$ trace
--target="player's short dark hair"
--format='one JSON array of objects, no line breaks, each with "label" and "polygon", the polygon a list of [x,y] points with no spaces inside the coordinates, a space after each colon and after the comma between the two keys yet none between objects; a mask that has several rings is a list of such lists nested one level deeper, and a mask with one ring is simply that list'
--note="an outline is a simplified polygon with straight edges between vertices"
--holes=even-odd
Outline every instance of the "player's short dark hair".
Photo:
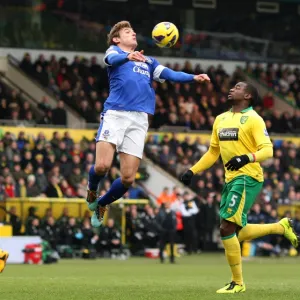
[{"label": "player's short dark hair", "polygon": [[117,44],[113,42],[113,38],[121,36],[120,35],[119,33],[121,29],[126,28],[132,28],[131,24],[127,21],[120,21],[114,25],[110,31],[110,32],[107,36],[107,43],[109,46],[114,45],[116,45]]},{"label": "player's short dark hair", "polygon": [[246,82],[244,82],[246,85],[245,89],[247,92],[247,93],[251,94],[251,99],[250,104],[252,105],[258,102],[258,91],[256,87],[250,83]]}]

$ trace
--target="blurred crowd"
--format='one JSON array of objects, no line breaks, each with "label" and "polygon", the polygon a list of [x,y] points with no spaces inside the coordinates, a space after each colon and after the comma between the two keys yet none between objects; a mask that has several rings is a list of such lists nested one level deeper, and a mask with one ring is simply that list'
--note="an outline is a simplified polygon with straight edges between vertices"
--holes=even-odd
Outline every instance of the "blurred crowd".
[{"label": "blurred crowd", "polygon": [[20,93],[13,89],[9,89],[3,82],[0,82],[0,120],[11,120],[12,122],[20,120],[23,120],[24,125],[30,125],[35,124],[38,117],[36,113],[32,108],[29,102],[24,99]]},{"label": "blurred crowd", "polygon": [[38,216],[37,211],[38,207],[31,206],[28,210],[28,216],[23,222],[18,214],[15,206],[12,206],[8,212],[8,224],[12,225],[14,236],[26,235],[27,236],[39,236],[50,244],[51,248],[59,253],[61,257],[74,257],[74,251],[78,251],[86,249],[93,250],[91,253],[98,253],[99,256],[109,256],[115,252],[119,253],[122,249],[121,244],[121,235],[119,229],[116,227],[113,219],[108,219],[106,225],[98,231],[91,227],[90,220],[90,212],[87,210],[82,218],[76,218],[70,215],[68,208],[64,208],[59,218],[55,219],[53,216],[52,208],[47,208],[43,217],[42,218]]},{"label": "blurred crowd", "polygon": [[[60,198],[85,197],[89,169],[94,162],[95,148],[95,142],[82,139],[79,144],[74,142],[67,131],[62,135],[58,132],[54,132],[51,140],[47,140],[42,131],[33,139],[28,139],[22,130],[17,137],[9,132],[3,132],[0,141],[0,161],[1,165],[0,178],[0,192],[1,198],[8,197],[30,197],[43,196]],[[282,140],[274,140],[274,157],[262,163],[265,177],[264,197],[277,204],[300,201],[300,154],[298,145],[290,141]],[[146,142],[144,154],[177,178],[198,161],[201,156],[207,151],[209,144],[202,142],[200,136],[193,141],[189,135],[182,141],[178,140],[177,135],[173,132],[172,136],[164,135],[161,139],[157,136],[149,135]],[[224,170],[220,159],[211,169],[194,177],[191,187],[198,194],[206,196],[211,192],[216,193],[218,198],[224,182]],[[111,182],[119,176],[118,165],[118,156],[115,156],[112,168],[100,187],[100,195],[109,189]],[[147,193],[135,184],[124,197],[127,198],[147,198]],[[146,178],[146,172],[142,163],[140,170],[139,178]]]},{"label": "blurred crowd", "polygon": [[[96,57],[92,57],[90,62],[86,58],[81,59],[79,56],[74,57],[74,61],[70,63],[65,57],[57,58],[53,55],[48,62],[42,55],[33,63],[29,54],[25,54],[20,66],[21,69],[45,87],[47,87],[62,102],[74,109],[89,123],[100,123],[100,114],[103,109],[103,104],[108,95],[107,90],[108,89],[106,70],[98,62]],[[52,109],[47,102],[46,96],[43,100],[43,105],[44,117],[48,118],[48,124],[52,124],[52,119],[54,115],[49,113]]]},{"label": "blurred crowd", "polygon": [[[39,133],[34,140],[29,140],[24,131],[21,131],[18,136],[14,136],[11,132],[5,132],[1,133],[0,144],[0,161],[1,165],[0,176],[0,199],[7,197],[35,197],[40,196],[58,198],[72,198],[77,197],[82,198],[86,197],[87,182],[89,169],[94,162],[95,148],[95,142],[82,139],[79,143],[75,143],[67,130],[62,137],[59,132],[54,132],[51,140],[47,140],[43,132]],[[100,186],[100,195],[104,194],[110,187],[111,182],[119,176],[118,165],[118,156],[115,156],[111,170]],[[144,198],[145,195],[141,192],[136,191],[137,187],[133,186],[124,197],[137,197]],[[143,166],[140,167],[139,179],[144,177]]]},{"label": "blurred crowd", "polygon": [[[192,67],[191,63],[187,61],[184,66],[167,64],[166,66],[178,71],[198,74],[206,72],[211,79],[211,83],[203,85],[199,84],[183,84],[167,82],[161,84],[153,81],[153,86],[156,93],[156,109],[154,117],[150,121],[150,127],[155,129],[165,126],[179,126],[191,130],[210,130],[216,116],[228,109],[227,96],[231,87],[237,82],[245,79],[243,71],[238,67],[231,77],[222,66],[212,66],[205,70],[199,65]],[[71,64],[66,58],[57,59],[54,55],[47,62],[42,54],[34,63],[29,54],[25,54],[20,66],[22,70],[52,91],[59,100],[57,109],[64,110],[64,103],[75,110],[89,123],[99,123],[104,103],[108,95],[107,71],[99,63],[96,57],[92,57],[90,61],[76,56]],[[268,120],[267,124],[269,132],[295,132],[300,126],[300,111],[295,111],[294,116],[286,112],[282,113],[273,109],[274,101],[270,93],[261,100],[254,104],[256,111]],[[59,115],[53,112],[53,108],[49,105],[47,97],[43,97],[39,107],[44,115],[36,122],[42,124],[56,124],[60,121],[61,126],[66,124],[66,117],[55,117]]]},{"label": "blurred crowd", "polygon": [[[254,67],[248,66],[246,70],[248,74],[252,75],[265,85],[274,90],[274,92],[279,93],[283,96],[285,100],[294,106],[300,109],[300,69],[297,67],[294,68],[292,67],[280,65],[276,66],[272,64],[268,64],[265,68],[262,64],[258,64]],[[263,100],[265,107],[271,109],[274,104],[272,100],[272,94],[267,94]],[[299,121],[299,114],[298,116],[298,123]]]},{"label": "blurred crowd", "polygon": [[[47,96],[44,96],[41,101],[37,106],[32,105],[29,101],[25,99],[21,93],[14,89],[11,89],[6,85],[2,82],[0,82],[0,122],[6,124],[17,126],[21,123],[25,126],[32,126],[36,124],[43,125],[60,125],[67,126],[67,113],[65,109],[65,105],[63,101],[58,101],[57,106],[53,107],[49,104],[49,100]],[[7,123],[5,121],[10,121]]]},{"label": "blurred crowd", "polygon": [[[32,197],[41,196],[61,198],[85,197],[89,167],[94,162],[95,142],[84,139],[77,143],[73,142],[67,130],[62,137],[58,132],[54,132],[51,140],[47,140],[41,131],[34,139],[27,140],[25,133],[21,131],[17,137],[8,132],[3,132],[0,141],[0,191],[1,199],[9,197]],[[126,214],[127,225],[126,232],[129,250],[136,255],[144,253],[145,248],[155,248],[161,240],[161,234],[166,227],[174,231],[174,242],[184,244],[187,253],[217,250],[219,241],[218,229],[219,225],[218,212],[224,178],[224,168],[219,160],[213,168],[194,177],[191,187],[197,197],[176,187],[171,191],[166,187],[157,199],[155,207],[138,207],[134,205],[128,206]],[[249,222],[268,223],[277,217],[276,209],[279,204],[293,204],[300,201],[300,160],[298,148],[294,142],[274,140],[274,158],[263,163],[265,181],[263,189],[257,200],[257,204],[249,216]],[[60,220],[54,220],[50,212],[46,212],[44,221],[34,217],[25,222],[25,234],[39,234],[52,245],[63,246],[63,238],[76,247],[83,248],[88,246],[101,256],[103,251],[111,254],[113,248],[119,254],[126,250],[118,241],[114,246],[109,242],[112,248],[106,248],[107,244],[99,232],[94,232],[90,225],[89,212],[86,212],[82,220],[74,220],[70,215],[62,227]],[[149,135],[145,147],[145,155],[175,176],[178,177],[201,157],[209,145],[197,138],[194,142],[188,136],[180,142],[175,134],[162,136],[161,140],[155,135]],[[104,194],[109,188],[112,181],[119,176],[118,167],[118,158],[115,157],[113,166],[100,188],[100,194]],[[123,198],[132,199],[148,198],[148,192],[135,183]],[[273,240],[262,239],[259,247],[269,247],[274,244],[274,252],[288,246],[280,238]],[[106,234],[116,241],[120,233],[119,224],[115,225],[109,220]],[[169,223],[165,220],[166,211],[171,211],[176,221]],[[21,220],[16,217],[11,219],[11,222]],[[20,229],[14,229],[15,234],[20,234]],[[35,216],[33,208],[29,215]],[[68,234],[63,232],[69,228]],[[13,210],[9,213],[14,214]]]}]

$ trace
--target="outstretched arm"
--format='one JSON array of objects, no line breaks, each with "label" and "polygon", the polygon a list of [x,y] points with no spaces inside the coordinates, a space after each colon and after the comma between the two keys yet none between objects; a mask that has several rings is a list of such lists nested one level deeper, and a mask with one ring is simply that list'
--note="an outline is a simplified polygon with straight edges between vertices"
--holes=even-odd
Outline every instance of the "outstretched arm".
[{"label": "outstretched arm", "polygon": [[219,141],[218,138],[217,130],[218,116],[214,122],[213,129],[210,144],[210,146],[208,150],[194,166],[183,174],[181,178],[181,180],[185,185],[189,185],[191,183],[192,177],[196,174],[201,172],[209,168],[216,162],[220,155]]},{"label": "outstretched arm", "polygon": [[219,157],[220,153],[220,151],[219,147],[214,147],[210,146],[208,150],[201,158],[190,170],[195,174],[202,172],[207,169],[208,169],[216,162]]},{"label": "outstretched arm", "polygon": [[201,82],[210,81],[210,78],[205,74],[196,75],[190,74],[184,72],[180,72],[174,71],[166,67],[162,70],[162,71],[159,77],[162,79],[168,80],[176,82],[187,83],[195,81],[197,82]]},{"label": "outstretched arm", "polygon": [[140,51],[135,51],[128,54],[128,53],[122,54],[124,53],[118,53],[117,51],[113,50],[112,50],[108,52],[104,58],[104,63],[107,65],[112,67],[119,66],[129,61],[144,62],[146,61],[146,59],[143,54],[144,52],[143,50],[139,52]]},{"label": "outstretched arm", "polygon": [[115,54],[115,53],[107,56],[104,60],[105,63],[109,66],[116,67],[114,66],[119,66],[129,61],[128,56],[128,54]]},{"label": "outstretched arm", "polygon": [[220,150],[218,146],[216,147],[210,146],[209,150],[204,154],[198,162],[181,176],[181,180],[185,185],[189,185],[191,183],[192,177],[196,174],[204,171],[205,170],[210,168],[217,160],[220,154]]}]

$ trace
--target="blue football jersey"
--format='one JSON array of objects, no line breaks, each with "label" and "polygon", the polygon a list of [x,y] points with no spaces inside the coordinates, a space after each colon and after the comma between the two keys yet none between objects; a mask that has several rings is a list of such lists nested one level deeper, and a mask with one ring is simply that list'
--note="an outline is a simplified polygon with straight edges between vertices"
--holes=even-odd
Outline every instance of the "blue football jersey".
[{"label": "blue football jersey", "polygon": [[146,57],[146,62],[135,62],[129,61],[119,66],[109,66],[106,59],[109,55],[116,54],[124,54],[128,53],[124,51],[117,46],[111,46],[106,52],[104,59],[105,64],[107,65],[107,69],[109,82],[109,96],[105,102],[104,107],[104,111],[111,110],[116,110],[133,111],[144,112],[150,114],[154,114],[155,108],[155,93],[152,87],[152,81],[155,80],[161,82],[165,80],[158,78],[165,67],[159,64],[157,60],[151,57]]}]

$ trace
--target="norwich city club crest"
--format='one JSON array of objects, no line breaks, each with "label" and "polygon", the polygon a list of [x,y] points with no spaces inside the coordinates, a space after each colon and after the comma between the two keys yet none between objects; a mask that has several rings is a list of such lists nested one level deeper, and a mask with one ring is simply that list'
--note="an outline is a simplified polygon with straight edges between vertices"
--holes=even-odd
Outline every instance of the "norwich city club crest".
[{"label": "norwich city club crest", "polygon": [[242,116],[240,120],[241,124],[245,124],[248,118],[248,116],[243,116],[243,118]]}]

